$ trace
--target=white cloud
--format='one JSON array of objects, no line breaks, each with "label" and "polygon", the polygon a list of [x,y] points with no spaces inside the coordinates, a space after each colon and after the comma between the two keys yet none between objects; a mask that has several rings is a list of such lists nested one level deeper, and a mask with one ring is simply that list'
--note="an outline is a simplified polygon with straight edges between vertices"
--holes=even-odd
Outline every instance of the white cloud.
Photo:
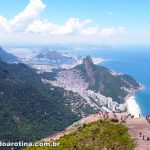
[{"label": "white cloud", "polygon": [[44,33],[51,34],[55,31],[58,30],[59,26],[57,24],[53,24],[47,21],[48,20],[41,21],[43,20],[34,20],[36,21],[32,21],[34,22],[28,26],[26,30],[26,32],[37,33]]},{"label": "white cloud", "polygon": [[[97,26],[91,26],[92,20],[88,19],[82,21],[78,18],[69,18],[65,23],[61,25],[52,23],[50,22],[46,19],[41,19],[40,16],[46,7],[46,5],[41,1],[43,0],[30,0],[29,4],[27,5],[25,9],[13,18],[10,20],[8,20],[2,16],[0,16],[0,31],[1,35],[6,35],[3,33],[7,33],[7,36],[10,37],[15,35],[15,38],[19,37],[19,38],[24,35],[28,36],[28,34],[30,38],[32,38],[32,34],[38,36],[38,35],[42,37],[43,39],[43,35],[48,36],[59,36],[63,36],[63,38],[67,37],[68,36],[79,36],[80,38],[85,36],[89,36],[110,37],[116,35],[123,35],[124,33],[124,29],[123,27],[119,27],[113,28],[115,27],[101,29]],[[26,37],[22,37],[23,40]],[[3,38],[2,36],[1,39]]]},{"label": "white cloud", "polygon": [[23,12],[20,13],[11,20],[9,22],[11,28],[9,28],[13,31],[24,31],[30,23],[31,24],[35,19],[39,19],[38,18],[43,10],[44,10],[45,6],[41,1],[42,0],[30,0],[30,2],[26,8],[25,8]]},{"label": "white cloud", "polygon": [[64,25],[59,25],[51,23],[46,20],[42,21],[43,20],[36,20],[31,24],[28,27],[26,31],[28,32],[35,33],[45,33],[55,35],[89,35],[97,35],[95,34],[106,37],[111,36],[117,34],[122,34],[124,33],[124,29],[123,27],[113,28],[108,28],[100,29],[97,27],[91,27],[89,26],[92,21],[87,19],[81,22],[78,18],[71,18],[67,20]]},{"label": "white cloud", "polygon": [[60,26],[58,29],[59,30],[55,32],[58,34],[80,34],[80,32],[81,32],[83,27],[91,22],[90,20],[84,20],[83,22],[79,22],[81,21],[77,18],[70,18],[65,24]]},{"label": "white cloud", "polygon": [[85,35],[94,35],[98,33],[98,31],[97,27],[89,27],[87,28],[82,30],[82,34]]},{"label": "white cloud", "polygon": [[117,28],[119,29],[118,30],[120,34],[124,35],[125,33],[125,28],[121,26]]},{"label": "white cloud", "polygon": [[116,27],[118,28],[110,27],[112,28],[107,28],[103,29],[100,31],[99,32],[100,35],[105,37],[117,35],[124,35],[125,31],[124,27]]},{"label": "white cloud", "polygon": [[112,26],[112,28],[109,28],[103,29],[100,31],[99,32],[100,35],[105,36],[105,37],[110,36],[115,34],[115,30]]},{"label": "white cloud", "polygon": [[43,20],[35,20],[32,24],[31,23],[28,27],[26,31],[28,32],[39,33],[43,33],[60,35],[64,35],[81,34],[83,29],[84,32],[83,33],[85,32],[83,28],[90,23],[91,23],[91,20],[88,19],[81,22],[78,18],[71,18],[67,20],[64,25],[59,25],[51,23],[46,20],[42,21]]},{"label": "white cloud", "polygon": [[2,16],[0,16],[0,32],[7,31],[8,26],[7,28],[8,25],[7,22],[7,19]]},{"label": "white cloud", "polygon": [[0,25],[1,29],[3,26],[4,31],[9,32],[24,32],[25,30],[28,26],[29,25],[35,20],[38,19],[41,13],[44,9],[46,7],[42,2],[41,0],[30,0],[29,4],[26,7],[26,8],[12,19],[8,21],[7,19],[1,16],[0,17]]}]

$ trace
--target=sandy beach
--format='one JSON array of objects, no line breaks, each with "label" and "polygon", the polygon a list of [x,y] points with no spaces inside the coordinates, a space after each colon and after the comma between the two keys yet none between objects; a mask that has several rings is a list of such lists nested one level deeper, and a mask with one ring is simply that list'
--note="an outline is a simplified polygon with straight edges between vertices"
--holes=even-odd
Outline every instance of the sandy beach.
[{"label": "sandy beach", "polygon": [[138,118],[139,116],[140,113],[141,115],[141,111],[139,106],[136,101],[136,99],[134,95],[130,96],[130,97],[126,99],[127,108],[128,114],[129,112],[132,116],[133,114],[135,118]]},{"label": "sandy beach", "polygon": [[106,59],[100,58],[92,58],[94,64],[98,64],[103,62],[107,60]]}]

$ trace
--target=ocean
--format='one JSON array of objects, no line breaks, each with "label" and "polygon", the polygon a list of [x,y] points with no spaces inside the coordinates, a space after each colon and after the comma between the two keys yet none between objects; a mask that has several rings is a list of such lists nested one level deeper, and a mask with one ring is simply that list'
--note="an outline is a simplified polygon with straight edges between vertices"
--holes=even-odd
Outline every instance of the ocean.
[{"label": "ocean", "polygon": [[78,54],[83,56],[90,55],[93,57],[100,57],[104,58],[109,59],[109,61],[105,61],[99,64],[111,69],[122,73],[131,75],[133,77],[145,87],[143,91],[140,91],[136,93],[135,98],[136,96],[136,101],[140,108],[142,113],[142,115],[150,115],[150,47],[146,46],[127,46],[125,47],[108,48],[100,49],[90,50],[74,52],[76,55]]}]

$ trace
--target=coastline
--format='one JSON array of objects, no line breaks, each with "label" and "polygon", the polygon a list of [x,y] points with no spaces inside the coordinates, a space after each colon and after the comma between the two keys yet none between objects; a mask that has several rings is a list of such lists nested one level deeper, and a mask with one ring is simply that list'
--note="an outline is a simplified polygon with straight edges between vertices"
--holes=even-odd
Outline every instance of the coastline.
[{"label": "coastline", "polygon": [[[82,59],[77,59],[77,57],[73,57],[77,60],[76,61],[74,64],[64,64],[60,66],[62,68],[69,69],[73,68],[78,65],[82,64],[83,59],[82,61]],[[97,65],[98,64],[102,63],[103,62],[108,60],[103,58],[98,57],[100,58],[96,57],[98,58],[92,57],[93,63]]]},{"label": "coastline", "polygon": [[136,99],[135,95],[131,95],[130,97],[126,98],[127,112],[132,115],[134,115],[135,118],[138,118],[140,113],[141,116],[141,110],[137,102],[136,103]]},{"label": "coastline", "polygon": [[135,118],[139,118],[139,115],[142,116],[142,112],[139,105],[138,105],[135,94],[136,94],[137,91],[141,91],[144,90],[144,84],[143,86],[140,82],[139,85],[140,85],[138,89],[132,89],[132,91],[126,96],[125,101],[127,108],[127,112],[132,115],[134,115]]},{"label": "coastline", "polygon": [[106,59],[100,58],[95,58],[93,57],[92,59],[94,64],[99,64],[105,61],[106,61]]}]

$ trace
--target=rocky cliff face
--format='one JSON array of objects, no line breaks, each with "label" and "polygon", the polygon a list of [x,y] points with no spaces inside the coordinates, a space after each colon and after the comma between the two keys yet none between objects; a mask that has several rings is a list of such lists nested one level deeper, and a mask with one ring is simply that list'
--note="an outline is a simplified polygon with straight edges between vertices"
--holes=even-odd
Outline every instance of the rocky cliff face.
[{"label": "rocky cliff face", "polygon": [[83,68],[84,68],[87,75],[87,79],[90,85],[91,86],[95,85],[95,81],[96,83],[94,76],[94,72],[93,68],[94,64],[90,56],[87,56],[87,57],[83,59]]}]

